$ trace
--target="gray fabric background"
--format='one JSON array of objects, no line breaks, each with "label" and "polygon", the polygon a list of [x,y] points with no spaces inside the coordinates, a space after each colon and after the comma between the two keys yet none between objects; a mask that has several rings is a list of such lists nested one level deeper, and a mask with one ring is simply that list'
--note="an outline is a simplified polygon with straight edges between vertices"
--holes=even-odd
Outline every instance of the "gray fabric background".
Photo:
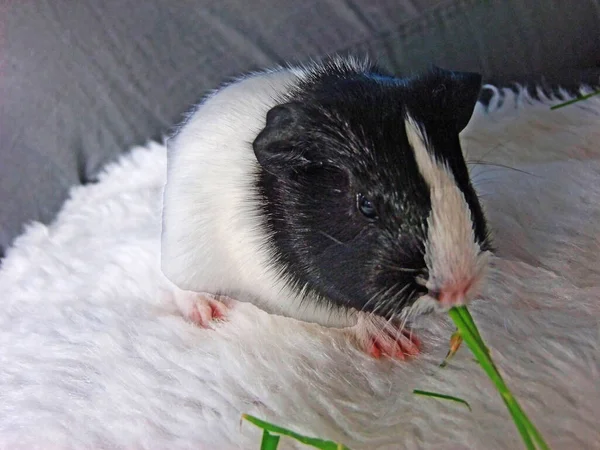
[{"label": "gray fabric background", "polygon": [[32,220],[51,221],[73,184],[90,182],[103,165],[134,145],[159,136],[180,120],[183,113],[207,91],[228,77],[283,61],[300,60],[335,52],[369,53],[398,74],[416,71],[431,63],[451,69],[480,71],[490,80],[500,83],[537,74],[567,82],[582,79],[596,83],[600,76],[600,0],[280,0],[0,0],[0,255],[22,228],[23,223]]}]

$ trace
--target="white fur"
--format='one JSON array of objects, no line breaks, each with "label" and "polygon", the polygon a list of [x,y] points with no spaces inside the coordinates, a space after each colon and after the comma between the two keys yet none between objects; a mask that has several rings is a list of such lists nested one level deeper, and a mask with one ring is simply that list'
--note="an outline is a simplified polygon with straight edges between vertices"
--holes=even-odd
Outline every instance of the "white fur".
[{"label": "white fur", "polygon": [[[161,189],[165,179],[165,148],[155,144],[136,150],[108,169],[98,184],[76,189],[53,225],[32,224],[10,250],[0,271],[0,449],[259,449],[260,431],[239,420],[244,411],[311,435],[343,441],[353,449],[523,449],[516,430],[497,392],[465,347],[448,368],[439,369],[452,329],[443,316],[429,316],[418,323],[425,346],[422,357],[412,362],[375,361],[355,350],[340,331],[264,313],[246,302],[235,306],[229,321],[215,330],[202,330],[184,321],[172,304],[160,302],[160,289],[169,286],[159,270]],[[474,166],[474,181],[483,198],[499,247],[482,301],[475,301],[470,308],[506,380],[553,449],[597,449],[600,444],[600,186],[600,98],[557,110],[505,91],[502,104],[495,100],[489,114],[480,106],[463,135],[463,144],[473,159],[483,158],[529,171],[532,175],[492,166]],[[474,412],[454,403],[414,396],[412,389],[423,389],[460,396],[470,402]],[[304,447],[282,438],[282,450]]]},{"label": "white fur", "polygon": [[[240,79],[205,100],[190,117],[179,133],[167,144],[169,149],[168,175],[164,193],[162,268],[166,276],[182,289],[200,292],[222,293],[244,301],[250,301],[270,312],[331,326],[349,326],[356,322],[355,314],[340,314],[316,301],[302,301],[302,296],[297,294],[272,266],[273,252],[267,244],[267,238],[257,212],[253,207],[259,203],[255,196],[254,177],[258,170],[252,146],[252,142],[264,126],[267,111],[282,101],[299,82],[321,68],[317,63],[302,67],[282,68]],[[335,64],[347,64],[358,69],[363,68],[366,62],[354,59],[334,59]]]},{"label": "white fur", "polygon": [[[428,233],[426,243],[425,261],[429,271],[429,275],[426,287],[431,291],[440,291],[454,288],[457,284],[472,280],[470,289],[465,294],[465,298],[458,298],[458,304],[467,303],[476,295],[487,267],[489,256],[488,252],[482,252],[475,240],[470,209],[462,192],[458,187],[451,171],[444,163],[436,160],[433,152],[414,119],[409,116],[405,119],[405,126],[409,143],[412,147],[419,170],[430,190],[431,200],[431,211],[428,221]],[[432,304],[429,298],[421,298],[415,308],[420,308],[420,304]]]}]

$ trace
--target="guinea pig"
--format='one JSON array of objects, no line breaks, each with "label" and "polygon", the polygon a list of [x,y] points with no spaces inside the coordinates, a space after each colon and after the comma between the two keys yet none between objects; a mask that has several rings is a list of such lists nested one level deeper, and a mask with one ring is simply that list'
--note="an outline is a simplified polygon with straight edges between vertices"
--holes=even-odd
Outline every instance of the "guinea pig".
[{"label": "guinea pig", "polygon": [[226,316],[232,299],[251,302],[267,312],[347,330],[366,353],[401,358],[419,353],[419,340],[409,331],[407,318],[467,303],[480,292],[491,250],[490,235],[485,215],[471,181],[458,135],[467,126],[479,97],[482,80],[480,74],[448,71],[435,67],[420,75],[397,79],[365,60],[335,57],[303,66],[278,68],[237,79],[207,96],[167,141],[168,165],[163,201],[162,272],[174,285],[172,295],[186,317],[206,327],[213,318]]}]

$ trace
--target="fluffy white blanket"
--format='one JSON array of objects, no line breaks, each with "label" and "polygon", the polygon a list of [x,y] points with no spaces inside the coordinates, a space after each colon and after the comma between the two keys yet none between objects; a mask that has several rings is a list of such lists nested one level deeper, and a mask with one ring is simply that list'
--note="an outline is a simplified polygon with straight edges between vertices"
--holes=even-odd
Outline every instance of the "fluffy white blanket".
[{"label": "fluffy white blanket", "polygon": [[[246,303],[235,307],[228,321],[213,330],[200,329],[183,320],[173,305],[162,303],[159,293],[165,282],[159,270],[161,196],[166,160],[164,147],[155,143],[138,148],[107,169],[98,184],[76,188],[53,225],[31,224],[7,255],[0,271],[0,448],[259,449],[260,431],[239,418],[247,412],[309,435],[338,440],[355,449],[441,448],[446,449],[522,449],[519,435],[497,392],[465,346],[447,368],[438,367],[446,352],[452,328],[446,317],[429,317],[417,323],[426,344],[422,357],[409,363],[374,360],[358,352],[338,331],[269,315]],[[473,164],[473,175],[493,225],[499,250],[484,298],[474,303],[471,310],[507,382],[554,449],[600,448],[600,122],[600,97],[552,111],[548,105],[508,91],[496,96],[488,112],[480,106],[462,138],[472,163],[479,159],[518,168]],[[461,396],[471,404],[472,413],[460,404],[412,395],[413,388]],[[282,438],[280,449],[307,448]]]}]

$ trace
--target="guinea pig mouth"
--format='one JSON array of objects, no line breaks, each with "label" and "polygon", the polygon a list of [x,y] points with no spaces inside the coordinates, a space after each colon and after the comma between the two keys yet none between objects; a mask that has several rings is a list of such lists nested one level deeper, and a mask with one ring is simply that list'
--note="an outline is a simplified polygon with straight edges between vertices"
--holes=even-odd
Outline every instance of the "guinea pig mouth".
[{"label": "guinea pig mouth", "polygon": [[423,301],[428,303],[432,300],[435,305],[435,311],[445,312],[454,307],[461,306],[469,304],[472,300],[480,294],[484,278],[484,274],[480,273],[479,275],[454,282],[439,289],[432,289],[424,296],[428,299]]},{"label": "guinea pig mouth", "polygon": [[437,311],[447,311],[453,307],[461,306],[469,304],[472,300],[480,295],[487,276],[489,265],[489,252],[485,251],[478,254],[474,263],[469,269],[458,270],[457,272],[449,271],[441,276],[433,276],[424,284],[428,291],[424,297],[423,302],[429,304],[433,301],[435,305],[434,309]]},{"label": "guinea pig mouth", "polygon": [[480,294],[480,290],[484,277],[480,275],[469,278],[467,278],[460,282],[456,282],[440,289],[430,289],[425,293],[416,299],[412,305],[408,307],[402,312],[402,316],[416,317],[422,315],[434,313],[445,313],[453,307],[465,305],[469,304],[472,300]]},{"label": "guinea pig mouth", "polygon": [[473,291],[472,287],[475,282],[474,278],[466,279],[439,290],[430,291],[428,295],[434,298],[442,308],[450,309],[451,307],[465,305],[473,295]]}]

